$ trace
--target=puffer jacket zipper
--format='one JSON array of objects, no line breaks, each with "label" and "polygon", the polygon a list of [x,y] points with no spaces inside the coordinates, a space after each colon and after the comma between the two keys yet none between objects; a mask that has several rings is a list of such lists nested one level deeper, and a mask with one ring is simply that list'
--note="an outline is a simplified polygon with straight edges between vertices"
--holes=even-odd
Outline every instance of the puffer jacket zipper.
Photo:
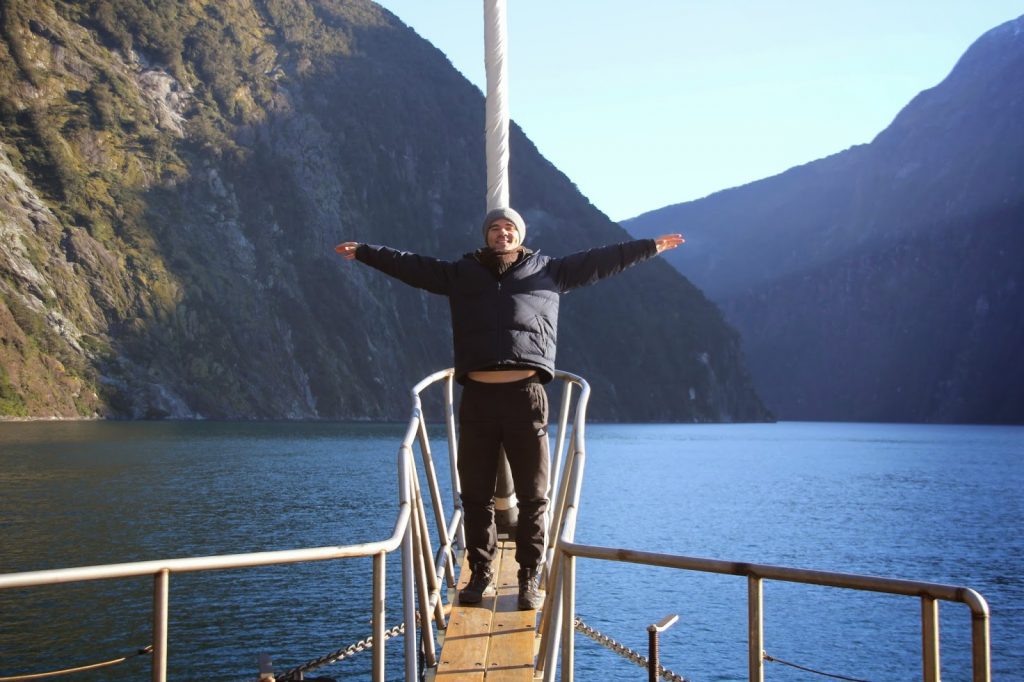
[{"label": "puffer jacket zipper", "polygon": [[507,354],[502,346],[502,331],[504,328],[502,324],[502,316],[504,304],[504,300],[506,296],[502,281],[506,277],[511,273],[522,266],[533,257],[535,253],[531,252],[525,254],[523,258],[512,265],[510,268],[500,275],[495,275],[497,286],[497,295],[496,314],[497,322],[495,330],[495,336],[496,350],[495,355],[500,363],[512,359],[509,354],[514,349],[510,346]]},{"label": "puffer jacket zipper", "polygon": [[496,315],[497,319],[497,323],[495,327],[495,341],[496,347],[494,355],[498,358],[499,362],[504,361],[505,358],[501,344],[502,334],[502,324],[503,292],[501,276],[496,276],[497,292]]}]

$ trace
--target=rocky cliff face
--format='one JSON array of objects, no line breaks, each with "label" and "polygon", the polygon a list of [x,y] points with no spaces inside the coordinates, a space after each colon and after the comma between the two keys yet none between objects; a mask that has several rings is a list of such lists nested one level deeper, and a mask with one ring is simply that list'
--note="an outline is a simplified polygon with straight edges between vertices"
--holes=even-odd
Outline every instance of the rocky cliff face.
[{"label": "rocky cliff face", "polygon": [[918,95],[874,141],[752,184],[646,214],[624,224],[638,236],[671,226],[687,234],[687,249],[671,256],[672,262],[717,301],[742,334],[757,387],[771,409],[782,418],[974,422],[1024,422],[1024,143],[1024,17],[991,30],[973,45],[941,84]]},{"label": "rocky cliff face", "polygon": [[[453,258],[479,245],[484,201],[483,96],[454,70],[444,56],[381,8],[364,0],[259,0],[147,3],[140,0],[4,0],[0,19],[0,415],[38,417],[404,419],[409,407],[407,388],[425,374],[452,364],[446,300],[406,287],[358,264],[340,262],[332,247],[345,238]],[[738,337],[701,293],[664,262],[656,261],[565,298],[560,333],[559,366],[586,376],[596,390],[591,412],[596,418],[643,420],[755,420],[768,418],[744,369]],[[629,237],[602,214],[514,128],[511,179],[513,200],[530,225],[530,245],[550,253],[565,253]],[[679,304],[666,313],[655,306],[653,291],[665,292]]]}]

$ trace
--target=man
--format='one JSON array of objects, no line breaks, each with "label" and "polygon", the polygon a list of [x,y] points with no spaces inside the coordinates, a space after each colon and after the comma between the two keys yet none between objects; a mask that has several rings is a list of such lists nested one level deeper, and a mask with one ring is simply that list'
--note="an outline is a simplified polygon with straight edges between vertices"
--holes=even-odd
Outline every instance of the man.
[{"label": "man", "polygon": [[602,247],[560,258],[551,258],[522,247],[527,228],[520,214],[508,207],[489,211],[483,223],[485,247],[452,262],[355,242],[340,243],[335,250],[347,260],[357,259],[408,284],[449,298],[453,335],[455,378],[464,387],[459,408],[460,439],[458,465],[471,579],[459,596],[461,603],[477,603],[492,590],[493,571],[491,567],[497,547],[493,501],[497,468],[502,447],[508,460],[519,505],[516,539],[520,609],[537,609],[542,603],[539,584],[539,570],[545,547],[544,519],[547,503],[549,461],[547,428],[548,404],[544,387],[554,376],[559,295],[574,288],[591,284],[684,242],[678,233]]}]

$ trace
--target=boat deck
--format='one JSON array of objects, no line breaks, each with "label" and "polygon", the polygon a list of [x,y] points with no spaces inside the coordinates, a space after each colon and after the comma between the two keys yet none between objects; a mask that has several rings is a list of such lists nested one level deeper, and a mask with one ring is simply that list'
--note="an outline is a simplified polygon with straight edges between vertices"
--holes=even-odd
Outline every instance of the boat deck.
[{"label": "boat deck", "polygon": [[[514,541],[499,542],[499,554],[496,564],[496,595],[484,597],[478,605],[461,605],[456,598],[449,616],[447,631],[443,635],[442,648],[436,670],[428,670],[427,679],[445,682],[533,682],[535,656],[539,639],[537,635],[538,610],[521,611],[517,609],[518,583]],[[460,575],[459,590],[468,582],[470,572],[464,561]]]}]

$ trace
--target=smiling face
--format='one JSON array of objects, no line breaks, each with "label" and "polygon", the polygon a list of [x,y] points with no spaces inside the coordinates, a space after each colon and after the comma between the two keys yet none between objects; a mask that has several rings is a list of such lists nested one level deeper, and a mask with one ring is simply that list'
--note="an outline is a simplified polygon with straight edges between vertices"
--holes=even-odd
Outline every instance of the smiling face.
[{"label": "smiling face", "polygon": [[515,224],[510,220],[503,218],[499,218],[490,223],[487,232],[487,246],[499,253],[504,253],[509,252],[517,248],[521,243],[521,236]]}]

